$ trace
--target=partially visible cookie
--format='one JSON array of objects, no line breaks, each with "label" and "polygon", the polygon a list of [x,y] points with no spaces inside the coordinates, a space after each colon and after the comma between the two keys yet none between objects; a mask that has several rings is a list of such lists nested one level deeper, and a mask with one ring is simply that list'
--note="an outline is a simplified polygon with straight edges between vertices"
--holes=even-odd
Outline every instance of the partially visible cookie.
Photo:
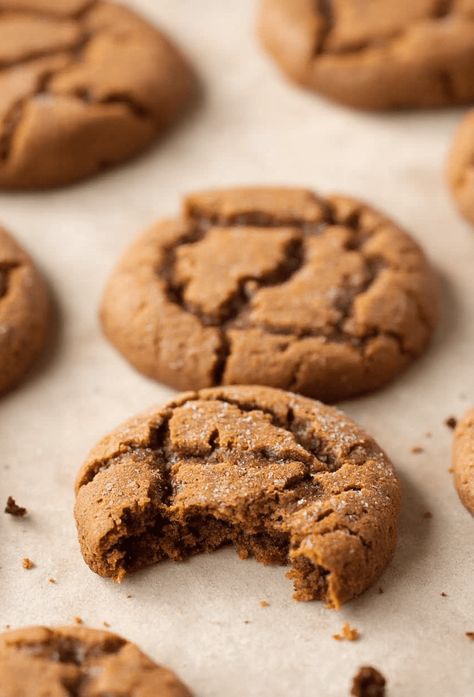
[{"label": "partially visible cookie", "polygon": [[130,697],[191,697],[189,690],[171,671],[154,663],[133,644],[112,633],[83,627],[63,627],[51,629],[44,627],[29,627],[0,634],[0,692],[2,697],[63,697],[67,696],[88,697],[111,696]]},{"label": "partially visible cookie", "polygon": [[0,228],[0,394],[12,387],[23,377],[43,347],[46,338],[49,321],[49,303],[47,290],[44,282],[29,256],[20,248],[9,234]]},{"label": "partially visible cookie", "polygon": [[98,574],[120,580],[125,574],[166,559],[179,560],[232,542],[243,559],[252,555],[262,563],[290,564],[296,600],[323,600],[331,607],[337,607],[363,592],[379,576],[392,557],[396,545],[400,500],[399,484],[389,459],[372,438],[340,411],[303,397],[276,389],[253,387],[213,388],[179,396],[163,407],[152,409],[120,426],[97,445],[80,471],[77,479],[75,514],[82,553],[87,564]]},{"label": "partially visible cookie", "polygon": [[454,434],[453,451],[453,461],[455,485],[461,500],[465,507],[474,515],[474,408],[471,408],[457,426]]},{"label": "partially visible cookie", "polygon": [[448,159],[447,174],[449,183],[453,196],[462,215],[474,224],[474,110],[470,110],[463,119],[455,134]]},{"label": "partially visible cookie", "polygon": [[159,222],[126,250],[106,289],[101,312],[103,326],[109,339],[140,372],[179,389],[197,389],[218,384],[263,384],[297,392],[326,401],[340,400],[379,388],[394,378],[425,349],[438,319],[438,286],[434,273],[417,243],[393,222],[364,203],[340,196],[321,197],[310,191],[296,188],[250,188],[203,192],[186,197],[181,217]]},{"label": "partially visible cookie", "polygon": [[176,47],[158,30],[131,10],[104,0],[0,0],[0,187],[16,189],[48,187],[70,183],[125,160],[140,152],[179,117],[195,89],[192,71]]},{"label": "partially visible cookie", "polygon": [[357,108],[377,110],[407,107],[434,107],[471,102],[474,98],[474,2],[469,0],[454,3],[441,0],[412,0],[408,3],[397,0],[262,0],[259,29],[263,44],[282,69],[291,79],[336,101]]}]

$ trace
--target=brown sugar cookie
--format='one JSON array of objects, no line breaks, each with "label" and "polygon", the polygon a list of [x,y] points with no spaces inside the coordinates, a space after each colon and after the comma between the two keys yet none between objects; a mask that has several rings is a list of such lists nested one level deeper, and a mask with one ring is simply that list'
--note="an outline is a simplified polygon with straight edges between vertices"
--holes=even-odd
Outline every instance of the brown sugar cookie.
[{"label": "brown sugar cookie", "polygon": [[119,695],[123,697],[191,697],[191,693],[171,671],[154,663],[133,644],[112,633],[83,627],[63,627],[51,629],[44,627],[29,627],[0,634],[0,681],[2,697],[93,697]]},{"label": "brown sugar cookie", "polygon": [[391,380],[424,350],[437,320],[437,282],[419,246],[390,220],[362,203],[339,196],[323,198],[303,189],[251,188],[200,193],[186,197],[180,218],[159,222],[130,246],[110,279],[102,305],[102,321],[107,337],[140,372],[179,389],[198,389],[218,384],[263,384],[298,392],[330,402],[376,389]]},{"label": "brown sugar cookie", "polygon": [[191,70],[179,52],[162,33],[125,7],[102,0],[0,0],[0,187],[16,189],[49,187],[72,182],[127,159],[143,150],[165,128],[175,121],[194,90]]},{"label": "brown sugar cookie", "polygon": [[46,338],[49,321],[49,300],[45,284],[30,258],[5,231],[0,228],[0,394],[12,387],[23,377],[43,347]]},{"label": "brown sugar cookie", "polygon": [[435,107],[469,102],[474,99],[474,4],[473,0],[412,0],[408,3],[396,0],[262,0],[259,22],[259,34],[266,49],[291,79],[336,101],[357,108],[376,110],[409,107]]},{"label": "brown sugar cookie", "polygon": [[163,407],[152,409],[122,425],[96,445],[77,477],[75,514],[82,553],[87,564],[98,574],[120,580],[125,574],[165,559],[181,560],[200,552],[210,552],[227,543],[233,543],[241,559],[251,556],[264,563],[290,564],[296,600],[321,599],[334,608],[360,594],[375,581],[392,557],[396,542],[400,500],[399,484],[390,461],[374,440],[340,411],[304,397],[270,388],[242,386],[210,389],[181,395]]},{"label": "brown sugar cookie", "polygon": [[464,217],[474,224],[474,110],[470,110],[463,119],[454,137],[449,156],[447,169],[448,181],[453,196],[460,211]]},{"label": "brown sugar cookie", "polygon": [[453,457],[454,479],[456,488],[460,498],[465,507],[474,515],[474,407],[468,411],[464,417],[458,424],[454,433],[453,450]]}]

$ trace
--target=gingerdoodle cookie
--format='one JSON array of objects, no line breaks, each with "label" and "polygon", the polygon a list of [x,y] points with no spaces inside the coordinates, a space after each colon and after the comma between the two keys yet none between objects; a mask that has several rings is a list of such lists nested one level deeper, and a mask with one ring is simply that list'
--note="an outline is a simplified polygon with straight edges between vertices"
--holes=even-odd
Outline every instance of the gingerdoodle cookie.
[{"label": "gingerdoodle cookie", "polygon": [[447,169],[448,181],[452,194],[460,211],[464,217],[474,224],[474,110],[470,110],[463,119],[454,137],[449,156]]},{"label": "gingerdoodle cookie", "polygon": [[454,434],[453,449],[453,464],[455,485],[460,498],[465,507],[474,515],[474,408],[471,408],[457,426]]},{"label": "gingerdoodle cookie", "polygon": [[50,629],[45,627],[29,627],[0,634],[0,681],[2,697],[63,697],[67,695],[81,697],[115,695],[122,697],[191,697],[191,693],[171,671],[154,663],[133,644],[112,633],[83,627],[63,627]]},{"label": "gingerdoodle cookie", "polygon": [[49,187],[70,183],[127,159],[143,150],[165,128],[176,120],[194,90],[191,70],[179,52],[162,33],[125,7],[103,0],[0,0],[0,187],[16,189]]},{"label": "gingerdoodle cookie", "polygon": [[424,350],[437,320],[437,282],[419,246],[391,221],[362,203],[339,196],[323,198],[303,189],[251,188],[200,193],[186,197],[181,217],[157,223],[127,250],[107,286],[101,312],[104,331],[116,348],[141,372],[178,389],[196,389],[221,384],[262,384],[286,389],[331,402],[375,389],[390,381]]},{"label": "gingerdoodle cookie", "polygon": [[409,107],[435,107],[469,102],[474,99],[474,0],[412,0],[408,3],[395,0],[262,0],[258,31],[265,47],[282,69],[291,79],[336,101],[356,108],[376,110]]},{"label": "gingerdoodle cookie", "polygon": [[200,552],[210,552],[227,543],[234,544],[241,559],[253,556],[261,563],[292,564],[288,576],[293,579],[296,600],[323,600],[331,607],[337,607],[361,593],[375,581],[391,559],[396,543],[400,500],[399,484],[389,459],[374,440],[340,411],[304,397],[271,388],[244,386],[210,389],[182,394],[162,408],[154,408],[120,426],[97,445],[77,477],[75,514],[84,561],[98,574],[119,580],[127,573],[166,559],[181,560]]},{"label": "gingerdoodle cookie", "polygon": [[10,235],[0,228],[0,394],[12,387],[23,377],[43,347],[46,339],[49,322],[49,301],[46,286],[30,258],[16,243]]}]

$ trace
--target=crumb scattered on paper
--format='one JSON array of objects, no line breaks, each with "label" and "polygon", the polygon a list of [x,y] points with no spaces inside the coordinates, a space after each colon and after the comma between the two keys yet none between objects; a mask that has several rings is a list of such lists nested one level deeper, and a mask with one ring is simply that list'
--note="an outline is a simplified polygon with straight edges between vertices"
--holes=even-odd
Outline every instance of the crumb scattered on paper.
[{"label": "crumb scattered on paper", "polygon": [[446,418],[444,424],[449,428],[454,430],[456,428],[457,424],[457,419],[453,416],[449,416],[451,417]]},{"label": "crumb scattered on paper", "polygon": [[32,562],[32,560],[26,557],[27,558],[23,558],[22,563],[23,568],[28,570],[34,568],[35,566],[34,562]]},{"label": "crumb scattered on paper", "polygon": [[79,616],[75,616],[74,619],[75,624],[80,625],[84,624],[83,623],[83,619]]},{"label": "crumb scattered on paper", "polygon": [[24,517],[28,512],[26,508],[18,505],[13,497],[9,496],[5,507],[4,512],[14,517]]},{"label": "crumb scattered on paper", "polygon": [[414,446],[411,448],[411,452],[414,454],[419,454],[424,452],[424,449],[420,446]]},{"label": "crumb scattered on paper", "polygon": [[359,631],[355,628],[350,627],[349,623],[345,623],[342,629],[341,634],[337,634],[333,635],[333,638],[338,641],[345,641],[343,640],[351,641],[355,641],[359,639],[360,635]]},{"label": "crumb scattered on paper", "polygon": [[261,600],[260,603],[260,607],[265,608],[269,607],[270,605],[270,603],[266,600]]}]

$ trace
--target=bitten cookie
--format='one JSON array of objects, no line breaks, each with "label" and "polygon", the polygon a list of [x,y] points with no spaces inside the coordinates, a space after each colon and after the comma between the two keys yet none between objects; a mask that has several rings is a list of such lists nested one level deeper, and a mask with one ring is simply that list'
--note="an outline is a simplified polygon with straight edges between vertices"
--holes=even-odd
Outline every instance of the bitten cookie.
[{"label": "bitten cookie", "polygon": [[44,282],[29,257],[4,230],[0,229],[0,394],[12,387],[20,380],[30,367],[45,343],[49,321],[49,303],[47,290]]},{"label": "bitten cookie", "polygon": [[390,381],[424,350],[438,318],[438,290],[434,274],[417,244],[391,221],[362,203],[338,196],[323,198],[303,189],[250,188],[201,193],[187,197],[180,218],[159,222],[127,250],[107,286],[101,312],[105,333],[122,354],[141,372],[178,389],[197,389],[219,384],[262,384],[298,392],[327,401],[342,399],[373,390]]},{"label": "bitten cookie", "polygon": [[81,627],[64,627],[51,629],[44,627],[30,627],[0,634],[0,681],[2,697],[49,697],[111,695],[126,697],[191,697],[191,693],[172,672],[152,662],[135,645],[112,633]]},{"label": "bitten cookie", "polygon": [[120,580],[125,574],[165,559],[181,560],[200,552],[210,552],[227,543],[233,543],[242,559],[252,555],[262,563],[290,564],[296,600],[321,599],[334,608],[362,593],[378,577],[392,557],[396,542],[400,500],[399,484],[388,457],[366,433],[342,413],[331,407],[281,390],[246,386],[233,388],[216,388],[181,395],[161,409],[156,408],[123,424],[98,444],[77,476],[75,513],[81,548],[86,563],[100,575]]},{"label": "bitten cookie", "polygon": [[374,110],[410,107],[435,107],[469,102],[474,99],[474,1],[412,0],[408,3],[396,0],[263,0],[259,22],[259,31],[263,44],[285,73],[293,80],[334,100],[353,107]]},{"label": "bitten cookie", "polygon": [[474,408],[471,408],[457,426],[454,434],[453,453],[454,481],[460,498],[465,507],[474,515]]},{"label": "bitten cookie", "polygon": [[175,121],[194,90],[191,70],[179,52],[163,34],[132,12],[119,5],[100,0],[0,0],[0,176],[0,187],[16,189],[49,187],[72,182],[127,159],[141,151],[166,127]]},{"label": "bitten cookie", "polygon": [[470,110],[463,119],[454,137],[449,156],[447,169],[448,181],[451,191],[459,209],[464,217],[474,224],[474,110]]}]

